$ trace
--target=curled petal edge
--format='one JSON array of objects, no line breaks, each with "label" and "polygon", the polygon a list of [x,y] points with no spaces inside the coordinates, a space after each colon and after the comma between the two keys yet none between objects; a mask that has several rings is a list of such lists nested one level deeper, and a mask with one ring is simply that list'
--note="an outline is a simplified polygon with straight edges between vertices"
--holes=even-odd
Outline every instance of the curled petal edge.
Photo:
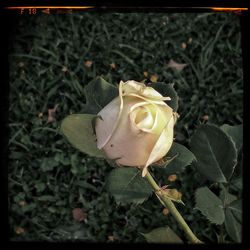
[{"label": "curled petal edge", "polygon": [[[143,168],[142,175],[142,177],[145,177],[148,172],[148,169],[149,165],[153,163],[157,157],[155,156],[160,153],[158,152],[161,150],[160,148],[162,144],[162,141],[165,141],[165,136],[166,131],[170,125],[171,126],[174,126],[174,125],[176,121],[174,115],[173,115],[170,120],[167,124],[163,130],[156,143],[150,154],[146,164]],[[173,142],[173,129],[170,127],[170,130],[168,131],[172,131],[172,133],[169,135],[168,136],[172,138],[170,142],[168,143],[167,148],[168,149],[166,153],[168,152],[171,147],[171,146]]]},{"label": "curled petal edge", "polygon": [[151,100],[154,101],[158,101],[171,100],[171,98],[169,97],[164,97],[152,87],[147,87],[144,83],[133,81],[135,80],[131,80],[124,83],[123,81],[120,81],[120,85],[122,85],[122,91],[123,95],[130,96],[135,96],[141,98],[147,99],[147,101]]},{"label": "curled petal edge", "polygon": [[119,89],[119,93],[120,103],[119,112],[116,120],[112,130],[108,137],[106,139],[102,144],[98,145],[98,149],[102,149],[108,142],[112,136],[116,129],[120,120],[121,115],[123,108],[123,100],[122,89],[122,85],[120,82]]}]

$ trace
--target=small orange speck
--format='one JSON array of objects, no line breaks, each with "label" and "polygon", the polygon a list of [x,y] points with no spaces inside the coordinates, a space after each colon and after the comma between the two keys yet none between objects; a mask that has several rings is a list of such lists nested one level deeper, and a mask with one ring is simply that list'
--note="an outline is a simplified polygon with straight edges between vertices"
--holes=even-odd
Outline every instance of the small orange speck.
[{"label": "small orange speck", "polygon": [[145,77],[148,77],[148,72],[146,71],[144,71],[143,74]]},{"label": "small orange speck", "polygon": [[111,63],[110,66],[113,70],[114,69],[116,68],[116,64],[115,63]]},{"label": "small orange speck", "polygon": [[155,75],[151,75],[150,80],[151,82],[156,83],[158,79],[157,75],[153,74]]},{"label": "small orange speck", "polygon": [[21,227],[16,227],[15,230],[16,234],[21,235],[19,234],[24,234],[25,233],[25,229]]},{"label": "small orange speck", "polygon": [[187,45],[184,41],[181,45],[182,49],[186,49]]},{"label": "small orange speck", "polygon": [[20,67],[24,67],[24,63],[22,62],[21,62],[17,65]]},{"label": "small orange speck", "polygon": [[177,175],[173,174],[174,175],[170,175],[168,178],[169,181],[172,182],[176,181],[177,177]]},{"label": "small orange speck", "polygon": [[112,235],[111,235],[109,236],[108,237],[108,241],[113,242],[115,239],[116,238]]},{"label": "small orange speck", "polygon": [[92,66],[93,62],[90,60],[88,60],[84,62],[84,65],[89,68]]},{"label": "small orange speck", "polygon": [[165,216],[169,214],[169,212],[168,208],[164,208],[162,211],[162,212]]},{"label": "small orange speck", "polygon": [[209,120],[209,116],[207,115],[205,115],[201,118],[205,121],[208,121]]},{"label": "small orange speck", "polygon": [[63,66],[62,69],[63,72],[67,72],[68,70],[69,69],[65,66]]},{"label": "small orange speck", "polygon": [[19,204],[22,208],[23,207],[27,205],[28,204],[24,201],[20,201]]},{"label": "small orange speck", "polygon": [[76,221],[80,222],[86,220],[87,216],[87,212],[86,214],[81,208],[74,208],[72,212],[73,217]]}]

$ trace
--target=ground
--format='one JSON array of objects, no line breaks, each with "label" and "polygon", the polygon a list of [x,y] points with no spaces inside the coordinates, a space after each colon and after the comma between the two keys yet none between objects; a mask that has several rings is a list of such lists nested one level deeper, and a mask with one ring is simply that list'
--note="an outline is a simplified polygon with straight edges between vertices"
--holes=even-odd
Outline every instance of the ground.
[{"label": "ground", "polygon": [[[175,133],[176,141],[187,146],[197,125],[206,121],[219,125],[226,123],[233,125],[242,123],[243,111],[242,103],[243,89],[241,38],[239,16],[230,13],[91,13],[51,15],[44,14],[31,16],[27,15],[22,16],[15,26],[9,48],[9,73],[10,77],[9,114],[10,135],[9,140],[9,214],[10,234],[11,240],[36,240],[55,241],[81,239],[86,241],[105,242],[109,241],[128,242],[145,242],[140,233],[146,233],[157,227],[169,224],[179,235],[184,236],[173,218],[165,213],[157,198],[151,197],[145,204],[137,206],[127,205],[116,205],[113,198],[108,194],[105,185],[106,178],[111,168],[105,161],[87,156],[74,149],[59,132],[58,128],[62,119],[70,113],[81,113],[85,100],[83,89],[86,84],[97,76],[101,76],[110,83],[114,84],[131,79],[139,81],[173,83],[179,96],[179,118]],[[201,184],[197,182],[200,177],[191,165],[185,172],[179,175],[176,183],[181,189],[185,206],[177,205],[190,226],[201,239],[208,242],[216,241],[216,227],[210,224],[194,207],[193,192]],[[81,223],[72,217],[74,208],[81,208],[83,212]],[[168,67],[171,59],[180,64],[187,64],[181,71]],[[49,117],[48,112],[54,112],[54,117]]]}]

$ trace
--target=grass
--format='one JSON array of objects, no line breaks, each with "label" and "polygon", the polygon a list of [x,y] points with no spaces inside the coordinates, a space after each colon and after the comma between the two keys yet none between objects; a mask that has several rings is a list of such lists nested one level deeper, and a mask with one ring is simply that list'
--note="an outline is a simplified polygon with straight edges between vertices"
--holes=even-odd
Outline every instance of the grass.
[{"label": "grass", "polygon": [[[82,88],[95,77],[99,75],[113,84],[131,79],[140,81],[145,79],[149,82],[152,75],[156,76],[158,81],[173,82],[180,98],[179,109],[180,118],[176,127],[176,141],[187,145],[195,128],[207,114],[209,121],[218,125],[225,123],[233,125],[242,123],[243,111],[242,103],[243,93],[243,85],[240,29],[238,16],[227,13],[83,13],[71,15],[42,15],[21,17],[14,30],[15,35],[12,40],[9,51],[10,76],[9,119],[10,134],[9,143],[9,209],[10,239],[15,240],[36,240],[55,241],[80,239],[86,241],[105,242],[113,240],[120,242],[144,242],[143,238],[138,232],[146,233],[157,227],[170,224],[175,231],[182,235],[174,220],[162,213],[162,208],[158,201],[153,197],[141,206],[116,205],[105,189],[105,180],[111,169],[104,161],[89,157],[71,147],[58,131],[61,120],[70,113],[81,113],[85,99]],[[179,206],[191,227],[203,241],[216,242],[216,228],[203,218],[198,211],[194,210],[193,192],[198,185],[192,178],[200,178],[191,166],[179,178],[186,207]],[[87,215],[85,221],[80,223],[73,219],[72,212],[73,208],[82,208]],[[170,59],[187,64],[181,73],[166,67]],[[52,109],[58,103],[55,122],[48,123],[48,109]],[[88,66],[87,61],[91,61],[92,65]]]}]

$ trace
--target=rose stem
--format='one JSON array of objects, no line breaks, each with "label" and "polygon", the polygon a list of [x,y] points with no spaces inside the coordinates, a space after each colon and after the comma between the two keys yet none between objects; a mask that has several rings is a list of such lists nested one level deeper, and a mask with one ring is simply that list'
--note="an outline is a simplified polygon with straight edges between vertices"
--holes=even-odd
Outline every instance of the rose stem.
[{"label": "rose stem", "polygon": [[[185,232],[189,240],[193,243],[204,243],[198,239],[194,234],[185,221],[179,212],[176,208],[174,204],[170,199],[165,196],[161,196],[158,194],[165,205],[183,229]],[[149,183],[155,191],[156,192],[157,192],[161,189],[155,181],[149,172],[145,176]]]}]

